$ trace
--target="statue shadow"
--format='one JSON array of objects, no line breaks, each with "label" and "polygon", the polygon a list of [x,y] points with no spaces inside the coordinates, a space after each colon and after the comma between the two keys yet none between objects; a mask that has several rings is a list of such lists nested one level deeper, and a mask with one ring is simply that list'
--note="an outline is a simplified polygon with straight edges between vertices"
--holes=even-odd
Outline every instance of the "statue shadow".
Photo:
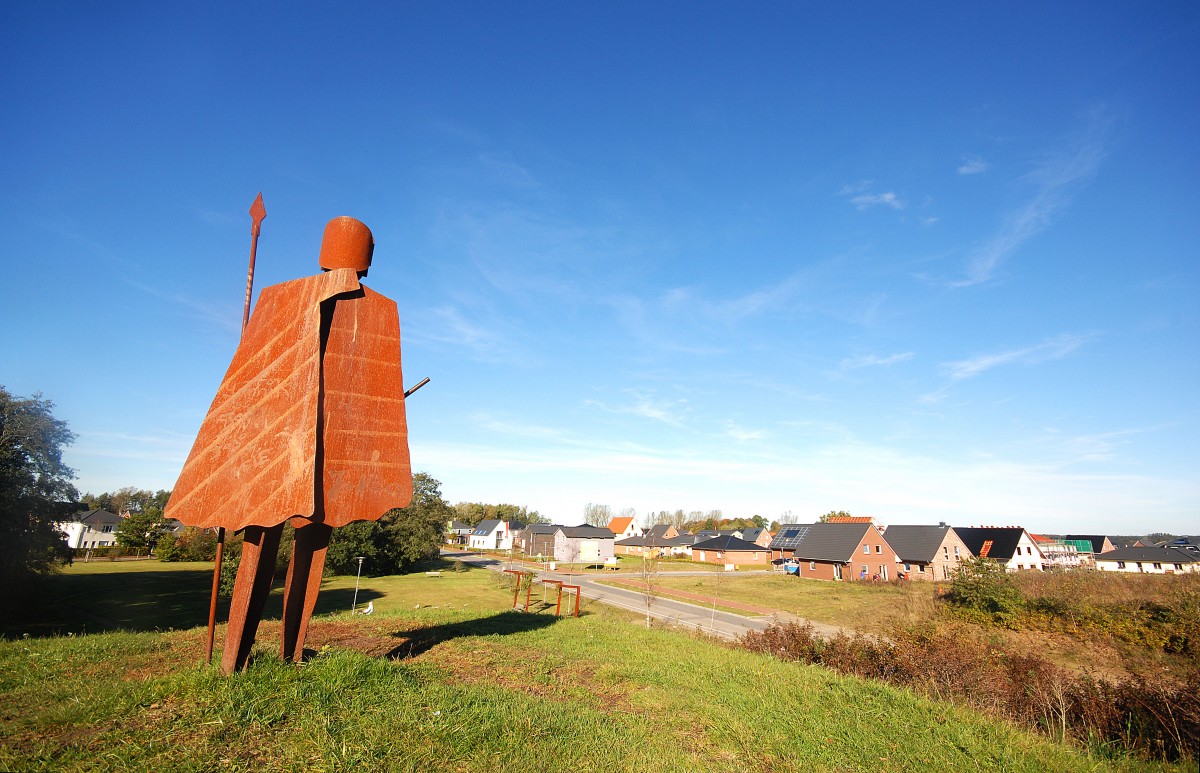
[{"label": "statue shadow", "polygon": [[398,631],[390,634],[395,638],[404,640],[382,656],[388,659],[403,660],[420,655],[440,644],[460,637],[469,636],[507,635],[538,630],[554,625],[560,618],[550,615],[509,610],[487,617],[465,621],[429,626],[406,631]]}]

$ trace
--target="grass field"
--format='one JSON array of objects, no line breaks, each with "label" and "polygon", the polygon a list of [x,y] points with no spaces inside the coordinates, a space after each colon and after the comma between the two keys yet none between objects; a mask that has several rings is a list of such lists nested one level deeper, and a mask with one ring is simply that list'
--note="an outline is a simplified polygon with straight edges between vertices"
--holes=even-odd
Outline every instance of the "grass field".
[{"label": "grass field", "polygon": [[723,574],[710,576],[660,576],[654,580],[669,596],[671,589],[704,594],[722,599],[774,609],[818,622],[846,627],[869,633],[885,633],[895,625],[930,619],[934,610],[934,587],[930,584],[916,583],[868,583],[846,582],[839,583],[804,580],[781,574]]},{"label": "grass field", "polygon": [[344,614],[355,578],[334,578],[321,593],[327,613],[314,618],[308,642],[317,655],[303,666],[285,666],[273,655],[279,624],[264,622],[255,658],[246,673],[226,678],[202,663],[203,628],[155,631],[184,616],[180,609],[153,610],[157,599],[174,599],[190,615],[198,590],[163,589],[205,574],[202,566],[165,568],[148,564],[100,564],[72,570],[58,588],[104,600],[97,616],[110,626],[127,619],[141,631],[23,639],[0,642],[0,769],[341,770],[743,770],[826,769],[1063,770],[1150,769],[1138,762],[1100,759],[961,709],[809,666],[784,663],[672,631],[629,625],[624,617],[596,604],[580,619],[508,611],[510,592],[485,570],[363,579],[377,612],[369,617]]}]

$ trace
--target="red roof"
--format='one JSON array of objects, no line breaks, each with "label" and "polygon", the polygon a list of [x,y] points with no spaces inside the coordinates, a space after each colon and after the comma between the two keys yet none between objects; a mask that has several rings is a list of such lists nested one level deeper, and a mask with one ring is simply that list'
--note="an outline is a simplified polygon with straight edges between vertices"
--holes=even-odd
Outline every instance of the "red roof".
[{"label": "red roof", "polygon": [[634,517],[618,517],[611,520],[607,528],[616,535],[623,534],[634,520]]}]

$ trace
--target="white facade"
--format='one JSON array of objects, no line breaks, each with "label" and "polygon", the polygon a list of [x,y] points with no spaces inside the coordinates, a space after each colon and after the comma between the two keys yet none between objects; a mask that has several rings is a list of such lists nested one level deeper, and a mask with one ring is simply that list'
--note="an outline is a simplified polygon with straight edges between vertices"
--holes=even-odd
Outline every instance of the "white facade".
[{"label": "white facade", "polygon": [[508,523],[503,521],[486,521],[481,523],[471,535],[469,539],[468,546],[473,549],[492,550],[508,550],[512,548],[513,542],[513,536]]},{"label": "white facade", "polygon": [[1012,557],[1005,565],[1007,571],[1022,571],[1035,570],[1044,571],[1048,565],[1045,557],[1039,548],[1026,531],[1023,531],[1018,541],[1017,547]]},{"label": "white facade", "polygon": [[603,563],[614,557],[614,545],[615,541],[612,537],[578,536],[569,536],[563,529],[559,529],[554,535],[554,556],[556,561],[564,563]]},{"label": "white facade", "polygon": [[121,521],[121,516],[102,510],[94,510],[78,514],[72,520],[56,524],[57,529],[65,534],[68,547],[75,549],[84,549],[116,545],[116,527]]}]

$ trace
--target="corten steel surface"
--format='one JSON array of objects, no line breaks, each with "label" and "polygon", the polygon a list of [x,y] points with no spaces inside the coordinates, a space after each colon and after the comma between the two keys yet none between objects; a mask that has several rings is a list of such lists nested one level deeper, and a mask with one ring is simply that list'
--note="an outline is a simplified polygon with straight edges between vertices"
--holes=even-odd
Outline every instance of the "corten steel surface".
[{"label": "corten steel surface", "polygon": [[370,262],[374,244],[367,226],[350,218],[337,218],[326,227],[320,263],[328,272],[264,289],[175,487],[166,514],[190,526],[245,529],[250,551],[244,552],[233,597],[222,668],[227,672],[243,667],[252,644],[270,582],[282,524],[290,520],[298,530],[285,592],[284,656],[298,658],[316,596],[331,528],[360,520],[376,520],[390,509],[408,506],[412,494],[400,354],[399,322],[395,303],[359,283]]}]

